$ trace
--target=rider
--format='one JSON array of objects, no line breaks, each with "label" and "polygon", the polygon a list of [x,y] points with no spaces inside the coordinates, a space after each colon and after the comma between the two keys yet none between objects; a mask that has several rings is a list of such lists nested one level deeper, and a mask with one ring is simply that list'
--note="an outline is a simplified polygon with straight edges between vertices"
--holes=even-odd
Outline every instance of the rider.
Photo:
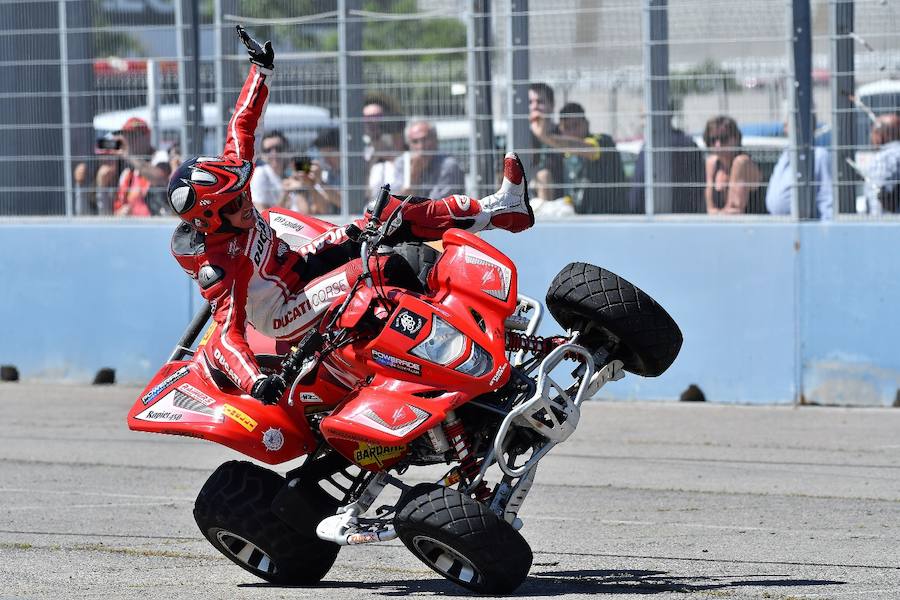
[{"label": "rider", "polygon": [[[174,173],[168,187],[169,204],[182,220],[173,237],[172,252],[185,270],[198,281],[203,296],[211,305],[217,328],[202,349],[199,362],[209,377],[214,369],[222,372],[241,389],[267,404],[278,402],[287,385],[280,375],[263,376],[244,336],[248,322],[265,335],[281,341],[297,340],[310,329],[338,295],[348,291],[362,270],[359,255],[344,226],[334,228],[295,251],[276,235],[269,223],[269,212],[257,213],[250,196],[256,130],[265,109],[268,93],[267,79],[274,73],[274,52],[270,41],[261,46],[238,25],[237,31],[253,63],[229,123],[224,151],[219,157],[195,157],[184,162]],[[404,207],[401,225],[389,235],[391,241],[438,239],[451,226],[474,232],[495,227],[517,232],[532,226],[535,218],[530,207],[522,165],[515,153],[508,153],[504,162],[504,178],[499,191],[480,200],[457,194],[438,200],[414,198]],[[402,201],[392,195],[381,216],[391,214]],[[359,220],[356,225],[363,228],[366,220]]]}]

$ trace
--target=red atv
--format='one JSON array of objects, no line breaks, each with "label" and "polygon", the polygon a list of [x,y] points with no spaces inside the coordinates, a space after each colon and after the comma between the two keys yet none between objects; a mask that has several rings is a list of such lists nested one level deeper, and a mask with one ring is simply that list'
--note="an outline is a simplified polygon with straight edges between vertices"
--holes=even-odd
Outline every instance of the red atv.
[{"label": "red atv", "polygon": [[[341,547],[400,539],[418,558],[442,576],[478,594],[513,592],[527,576],[533,559],[518,514],[531,487],[540,458],[575,431],[582,402],[625,372],[657,377],[671,365],[683,343],[679,327],[660,305],[631,283],[600,267],[572,262],[552,279],[545,304],[567,334],[546,338],[534,335],[542,314],[541,303],[518,294],[514,263],[484,240],[457,229],[444,234],[442,255],[419,243],[391,248],[381,242],[403,206],[382,224],[374,220],[360,232],[363,275],[326,311],[317,330],[307,335],[284,357],[272,351],[274,344],[258,335],[249,339],[263,369],[282,371],[290,387],[277,406],[265,406],[222,379],[213,381],[190,358],[194,342],[210,317],[208,307],[194,319],[170,358],[146,388],[128,415],[130,429],[196,437],[218,442],[265,464],[279,464],[307,455],[302,465],[283,476],[250,462],[232,461],[219,466],[202,488],[193,508],[197,525],[213,546],[241,567],[267,581],[283,584],[312,584],[325,577]],[[281,214],[270,220],[279,237],[297,249],[331,226],[311,217]],[[419,284],[402,288],[385,284],[378,270],[389,253],[401,254],[420,276]],[[447,464],[447,471],[437,482],[409,486],[401,478],[411,466]],[[399,500],[370,510],[387,486],[399,489]],[[556,368],[568,362],[575,370]]]}]

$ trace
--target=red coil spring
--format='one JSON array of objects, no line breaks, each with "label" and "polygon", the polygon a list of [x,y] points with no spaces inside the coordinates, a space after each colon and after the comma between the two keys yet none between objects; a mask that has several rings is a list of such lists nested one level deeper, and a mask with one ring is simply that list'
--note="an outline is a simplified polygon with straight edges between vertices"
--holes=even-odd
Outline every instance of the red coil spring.
[{"label": "red coil spring", "polygon": [[[465,479],[472,483],[480,472],[480,466],[472,453],[468,438],[461,420],[457,419],[444,424],[444,430],[448,440],[455,453],[460,464],[460,470]],[[484,500],[490,495],[490,491],[483,480],[476,489],[474,493],[475,497],[479,500]]]},{"label": "red coil spring", "polygon": [[548,354],[557,347],[566,342],[566,338],[559,336],[549,337],[547,338],[539,336],[530,335],[507,331],[506,334],[506,351],[517,351],[522,350],[540,355],[544,355]]}]

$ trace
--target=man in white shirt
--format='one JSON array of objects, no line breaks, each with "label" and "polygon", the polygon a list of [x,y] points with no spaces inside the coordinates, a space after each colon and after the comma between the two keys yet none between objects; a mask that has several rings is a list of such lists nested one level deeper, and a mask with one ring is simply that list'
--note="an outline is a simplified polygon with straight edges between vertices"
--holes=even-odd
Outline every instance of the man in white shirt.
[{"label": "man in white shirt", "polygon": [[286,137],[279,131],[273,130],[266,133],[261,142],[261,156],[255,167],[250,184],[251,192],[254,203],[258,211],[280,205],[285,195],[282,183],[285,176],[286,155],[288,150]]}]

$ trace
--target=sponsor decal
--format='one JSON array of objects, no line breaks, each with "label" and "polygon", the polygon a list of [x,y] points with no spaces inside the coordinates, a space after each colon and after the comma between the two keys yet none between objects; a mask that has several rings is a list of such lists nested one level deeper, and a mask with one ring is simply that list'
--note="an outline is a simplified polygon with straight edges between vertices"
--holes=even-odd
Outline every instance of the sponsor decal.
[{"label": "sponsor decal", "polygon": [[238,242],[237,238],[233,238],[228,244],[227,253],[229,257],[234,257],[240,254],[241,250],[240,245]]},{"label": "sponsor decal", "polygon": [[[198,344],[198,348],[199,348],[207,344],[216,329],[218,324],[214,320],[207,328],[203,336]],[[213,305],[212,309],[214,312],[215,308]]]},{"label": "sponsor decal", "polygon": [[419,376],[421,375],[421,367],[418,363],[392,356],[377,350],[373,348],[372,356],[377,364]]},{"label": "sponsor decal", "polygon": [[241,379],[230,366],[225,358],[218,348],[214,348],[214,356],[220,369],[228,375],[233,382],[240,384]]},{"label": "sponsor decal", "polygon": [[187,366],[183,366],[171,374],[165,379],[150,390],[141,398],[142,403],[146,405],[153,400],[164,390],[176,381],[188,374],[189,370]]},{"label": "sponsor decal", "polygon": [[269,242],[272,238],[271,231],[263,218],[257,214],[257,225],[256,229],[257,235],[253,253],[253,262],[258,266],[260,266],[264,255]]},{"label": "sponsor decal", "polygon": [[282,241],[279,241],[276,251],[276,261],[280,264],[284,264],[289,248],[288,244]]},{"label": "sponsor decal", "polygon": [[223,418],[221,414],[205,403],[200,401],[185,393],[180,387],[171,391],[152,405],[134,417],[142,421],[198,423],[222,422]]},{"label": "sponsor decal", "polygon": [[301,232],[304,228],[304,224],[298,221],[279,214],[271,218],[272,223],[281,225],[286,228],[291,229],[297,232]]},{"label": "sponsor decal", "polygon": [[394,318],[391,324],[391,329],[395,330],[409,338],[415,339],[426,322],[427,319],[407,309],[402,309]]},{"label": "sponsor decal", "polygon": [[314,393],[308,392],[302,392],[300,395],[300,401],[303,403],[322,403],[322,399]]},{"label": "sponsor decal", "polygon": [[330,301],[349,290],[349,284],[345,273],[339,273],[304,289],[296,298],[292,308],[272,320],[272,328],[281,335],[278,331],[290,327],[290,330],[296,330],[306,325],[315,319],[319,313],[324,312],[330,305]]},{"label": "sponsor decal", "polygon": [[504,363],[496,372],[489,382],[489,385],[492,386],[496,384],[500,379],[505,371],[508,363]]},{"label": "sponsor decal", "polygon": [[228,404],[224,404],[222,411],[224,415],[235,421],[247,430],[251,432],[254,431],[257,426],[257,422],[255,420],[239,409]]},{"label": "sponsor decal", "polygon": [[354,454],[354,462],[361,466],[366,466],[374,464],[379,467],[383,467],[383,462],[401,457],[406,451],[406,445],[392,446],[383,446],[370,444],[361,442]]},{"label": "sponsor decal", "polygon": [[455,195],[454,198],[459,209],[464,213],[468,213],[471,206],[470,197],[463,195]]},{"label": "sponsor decal", "polygon": [[214,404],[216,400],[211,397],[197,388],[190,384],[185,383],[180,385],[177,389],[179,391],[205,406],[210,406]]},{"label": "sponsor decal", "polygon": [[263,433],[262,441],[267,451],[271,451],[274,452],[280,450],[284,444],[284,437],[280,429],[271,427]]},{"label": "sponsor decal", "polygon": [[413,405],[405,404],[396,409],[391,416],[390,423],[371,409],[367,409],[358,415],[366,419],[360,423],[367,427],[378,430],[396,437],[403,437],[430,417],[430,413]]},{"label": "sponsor decal", "polygon": [[330,230],[322,234],[307,244],[300,247],[299,252],[302,258],[310,254],[315,254],[327,247],[340,244],[348,238],[343,227],[339,227]]},{"label": "sponsor decal", "polygon": [[212,202],[211,200],[204,198],[200,200],[199,204],[202,206],[209,206]]},{"label": "sponsor decal", "polygon": [[506,302],[511,285],[511,269],[485,254],[471,247],[465,247],[465,260],[467,264],[479,265],[483,266],[481,287],[482,291],[491,296]]}]

